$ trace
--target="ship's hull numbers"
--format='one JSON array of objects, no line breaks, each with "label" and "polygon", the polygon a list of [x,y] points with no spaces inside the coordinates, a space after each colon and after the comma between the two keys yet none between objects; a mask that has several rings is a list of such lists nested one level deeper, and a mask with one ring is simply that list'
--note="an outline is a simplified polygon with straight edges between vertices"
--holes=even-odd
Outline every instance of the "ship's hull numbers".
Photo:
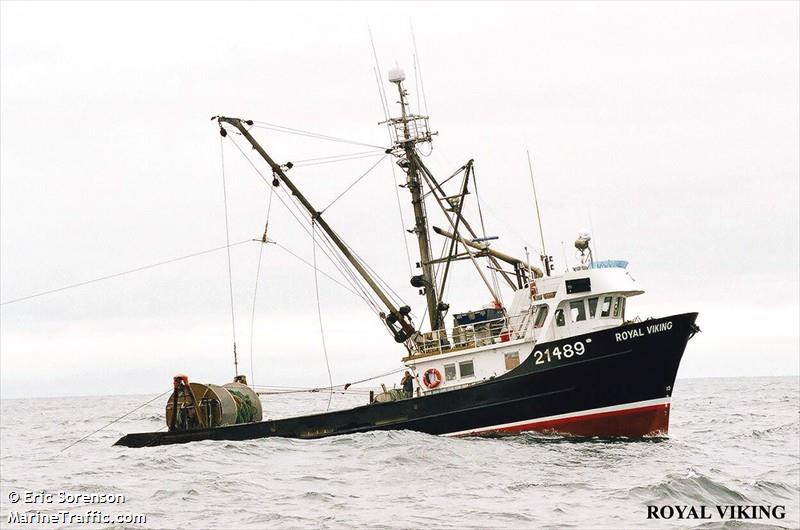
[{"label": "ship's hull numbers", "polygon": [[538,350],[534,351],[535,365],[548,363],[554,360],[568,359],[574,356],[581,356],[586,352],[584,342],[579,341],[573,344],[568,343],[563,345],[560,347],[548,348],[543,351]]}]

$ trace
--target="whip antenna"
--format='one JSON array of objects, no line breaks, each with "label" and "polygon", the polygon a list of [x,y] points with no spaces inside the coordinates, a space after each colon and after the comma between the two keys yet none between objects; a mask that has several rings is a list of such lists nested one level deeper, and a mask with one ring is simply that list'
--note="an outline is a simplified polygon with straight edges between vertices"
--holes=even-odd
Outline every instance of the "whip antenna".
[{"label": "whip antenna", "polygon": [[537,216],[537,220],[542,248],[541,260],[542,260],[547,276],[549,276],[551,272],[550,260],[546,252],[545,244],[538,200],[535,184],[534,174],[533,173],[531,159],[529,150],[526,149],[526,152],[533,192],[535,207]]}]

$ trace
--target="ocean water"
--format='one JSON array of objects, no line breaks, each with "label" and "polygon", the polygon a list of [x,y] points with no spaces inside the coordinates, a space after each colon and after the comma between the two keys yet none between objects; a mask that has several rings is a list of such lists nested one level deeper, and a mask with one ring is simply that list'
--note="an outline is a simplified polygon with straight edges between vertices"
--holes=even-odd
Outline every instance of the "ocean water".
[{"label": "ocean water", "polygon": [[[123,433],[162,429],[163,398],[63,452],[64,447],[148,400],[151,396],[126,396],[4,400],[0,405],[0,528],[331,528],[354,527],[383,528],[798,528],[800,521],[800,378],[738,378],[681,380],[676,383],[669,436],[642,441],[568,439],[551,435],[527,434],[497,438],[446,438],[404,431],[366,433],[310,441],[269,439],[241,442],[209,442],[141,449],[111,446]],[[265,414],[270,417],[321,410],[327,402],[326,393],[264,396]],[[784,506],[784,519],[722,521],[716,513],[715,505]],[[648,505],[708,506],[710,520],[648,520]],[[124,495],[124,502],[62,497],[62,494]],[[335,407],[364,403],[362,395],[335,395]],[[15,512],[38,518],[39,525],[8,522]],[[100,515],[121,519],[119,523],[92,524]],[[126,524],[126,517],[145,515],[144,524]],[[69,514],[55,523],[41,523],[43,516],[61,517],[58,512]]]}]

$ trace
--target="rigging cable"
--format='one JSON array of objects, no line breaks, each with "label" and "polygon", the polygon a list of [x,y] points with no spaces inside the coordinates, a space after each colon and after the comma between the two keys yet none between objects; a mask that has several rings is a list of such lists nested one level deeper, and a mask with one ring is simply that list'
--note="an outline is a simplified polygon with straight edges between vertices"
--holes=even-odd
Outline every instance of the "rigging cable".
[{"label": "rigging cable", "polygon": [[[341,258],[336,259],[323,248],[319,247],[334,266],[356,290],[361,292],[361,297],[372,309],[377,314],[381,313],[376,303],[359,283],[353,279],[352,272],[348,269],[346,265],[343,267]],[[292,207],[278,194],[277,198],[299,225],[310,237],[312,232],[307,228],[305,222],[301,221],[301,217],[305,219],[306,214],[300,209],[285,190],[283,190],[293,207],[299,211],[300,217],[294,212]],[[250,158],[246,155],[244,151],[232,137],[228,136],[242,155],[248,162],[265,184],[269,186],[269,182]],[[327,239],[323,239],[323,241],[334,256],[339,256],[331,247]]]},{"label": "rigging cable", "polygon": [[158,399],[162,397],[168,393],[173,392],[173,389],[169,389],[139,406],[126,413],[110,422],[98,429],[76,441],[67,446],[63,448],[60,452],[64,451],[83,441],[113,424],[148,405]]},{"label": "rigging cable", "polygon": [[387,154],[383,154],[385,155],[374,164],[364,173],[360,176],[353,182],[332,201],[324,208],[319,212],[320,216],[322,214],[343,196],[348,192],[365,177],[386,158]]},{"label": "rigging cable", "polygon": [[374,150],[360,152],[326,156],[292,161],[293,167],[301,167],[318,165],[322,164],[333,163],[371,157],[385,154],[385,149],[372,149]]},{"label": "rigging cable", "polygon": [[[376,315],[380,315],[381,310],[378,302],[370,291],[365,288],[362,282],[354,272],[351,265],[341,254],[340,248],[334,248],[334,244],[327,235],[323,231],[322,236],[322,246],[318,243],[317,245],[340,273],[348,281],[352,287],[360,292],[363,300],[368,304]],[[306,219],[307,213],[298,203],[299,202],[294,196],[289,194],[285,189],[280,188],[286,196],[289,202],[298,213],[296,216],[290,209],[289,211],[309,236],[312,236],[311,232],[299,218]],[[285,201],[282,201],[285,207],[290,208]],[[308,218],[309,222],[313,219]]]},{"label": "rigging cable", "polygon": [[[317,244],[326,256],[352,287],[361,293],[362,298],[371,308],[376,315],[380,314],[381,310],[378,302],[370,291],[366,289],[362,282],[354,272],[350,263],[345,260],[341,253],[340,249],[334,248],[334,244],[324,232],[321,240],[323,245]],[[298,201],[285,190],[283,190],[289,202],[298,212],[299,217],[291,212],[297,221],[301,224],[300,218],[305,218],[307,214],[298,204]],[[305,231],[311,236],[311,232],[302,223],[301,225]]]},{"label": "rigging cable", "polygon": [[[337,389],[342,386],[342,392],[346,392],[352,386],[384,377],[409,369],[405,366],[400,368],[395,369],[373,376],[344,384],[332,385],[328,387],[304,387],[282,386],[254,385],[252,386],[259,388],[279,390],[284,392],[278,392],[281,393],[318,392],[324,390]],[[348,392],[366,392],[362,390],[352,390]]]},{"label": "rigging cable", "polygon": [[312,237],[312,251],[314,266],[314,282],[316,299],[317,309],[322,345],[329,379],[330,391],[326,410],[327,412],[330,408],[333,392],[333,388],[332,377],[326,344],[322,317],[319,291],[316,256],[316,240],[315,236],[316,232],[316,223],[313,219],[311,225]]},{"label": "rigging cable", "polygon": [[[393,187],[395,192],[398,209],[401,228],[401,234],[405,249],[409,271],[409,275],[413,276],[413,269],[411,264],[412,262],[407,238],[403,213],[397,181],[395,168],[395,164],[391,159],[389,160],[391,168],[393,180]],[[391,133],[389,133],[389,134],[391,138]]]},{"label": "rigging cable", "polygon": [[274,124],[267,122],[254,120],[254,127],[272,131],[298,135],[317,139],[350,144],[379,149],[385,149],[385,147],[358,141],[350,140],[344,138],[336,137],[329,135]]},{"label": "rigging cable", "polygon": [[374,275],[376,282],[388,291],[387,295],[390,294],[394,296],[394,302],[400,305],[408,305],[403,299],[366,261],[359,255],[358,255],[354,249],[345,243],[350,251],[363,265],[366,269]]},{"label": "rigging cable", "polygon": [[251,242],[251,238],[226,245],[221,246],[198,252],[193,253],[147,265],[124,271],[103,276],[89,280],[76,283],[60,287],[5,301],[0,304],[5,305],[15,303],[50,294],[66,290],[83,286],[97,282],[122,276],[142,271],[164,265],[215,252],[247,243]]},{"label": "rigging cable", "polygon": [[255,316],[258,286],[264,246],[268,241],[268,231],[272,200],[274,191],[271,187],[267,206],[265,226],[264,232],[259,247],[259,252],[256,272],[254,286],[253,300],[251,316],[250,337],[250,366],[251,378],[250,385],[254,384],[253,351],[254,327]]},{"label": "rigging cable", "polygon": [[238,359],[236,347],[236,336],[235,313],[232,278],[232,270],[230,250],[229,220],[228,215],[227,194],[225,174],[224,151],[223,137],[220,137],[221,169],[223,190],[225,221],[226,243],[229,283],[233,343],[233,349],[235,372],[235,377],[239,376],[238,367]]},{"label": "rigging cable", "polygon": [[376,151],[370,154],[367,154],[345,158],[340,158],[329,160],[325,160],[317,162],[301,163],[293,163],[293,167],[308,167],[321,165],[348,161],[374,157],[385,154],[384,150],[380,151]]},{"label": "rigging cable", "polygon": [[[325,276],[332,281],[360,298],[362,298],[360,294],[348,286],[338,280],[321,269],[317,268],[316,270],[320,273]],[[300,261],[312,268],[314,268],[314,265],[301,257],[286,247],[277,242],[274,242],[275,245],[283,250]]]},{"label": "rigging cable", "polygon": [[[471,170],[473,181],[473,186],[475,190],[476,201],[478,208],[480,223],[481,224],[482,236],[485,240],[487,236],[482,212],[481,203],[478,191],[476,173],[473,165]],[[505,306],[502,299],[502,294],[497,277],[498,275],[497,271],[491,268],[491,276],[493,285],[497,294],[501,299],[496,301]]]},{"label": "rigging cable", "polygon": [[[322,241],[327,248],[330,254],[320,245],[320,249],[331,262],[350,284],[355,289],[361,292],[361,297],[370,307],[374,313],[380,317],[381,313],[381,309],[377,301],[356,276],[351,267],[344,259],[337,250],[333,248],[333,244],[324,232]],[[279,200],[306,233],[313,237],[313,234],[306,228],[306,224],[299,220],[302,218],[307,218],[308,213],[303,211],[297,203],[297,199],[286,191],[283,187],[278,187],[287,197],[292,206],[299,212],[300,217],[294,213],[287,203],[279,194],[277,195]],[[265,184],[269,185],[269,182],[250,158],[245,153],[232,136],[227,135],[242,155],[256,172]],[[359,258],[359,259],[367,268],[370,267]],[[392,331],[386,326],[387,332],[392,333]],[[318,268],[314,267],[316,273]]]}]

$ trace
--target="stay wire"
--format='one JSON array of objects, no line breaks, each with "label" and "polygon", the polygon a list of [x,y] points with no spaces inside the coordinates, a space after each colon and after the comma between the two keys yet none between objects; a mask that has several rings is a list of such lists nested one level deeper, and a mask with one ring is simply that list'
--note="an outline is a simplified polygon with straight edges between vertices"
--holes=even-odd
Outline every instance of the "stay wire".
[{"label": "stay wire", "polygon": [[[341,252],[338,248],[334,248],[334,244],[327,235],[323,232],[322,243],[319,247],[337,269],[354,289],[358,290],[361,294],[363,299],[371,308],[376,315],[379,315],[381,310],[378,302],[370,291],[366,289],[361,280],[352,269],[352,265],[341,256]],[[292,197],[288,197],[291,203],[301,216],[305,216],[304,212]],[[284,190],[287,195],[289,194]]]},{"label": "stay wire", "polygon": [[[311,233],[306,226],[306,222],[301,221],[301,217],[306,220],[306,215],[284,190],[292,206],[290,206],[278,193],[277,198],[299,225],[310,237]],[[324,254],[334,266],[354,288],[362,292],[362,298],[377,314],[379,311],[372,300],[370,300],[368,295],[360,285],[354,284],[352,280],[348,278],[348,274],[340,268],[339,262],[330,255],[324,248],[320,247]],[[267,186],[271,185],[267,179],[261,172],[251,159],[246,155],[244,151],[233,138],[229,136],[234,144],[242,155]],[[299,211],[300,217],[294,213],[293,208]],[[335,257],[336,253],[328,246]]]},{"label": "stay wire", "polygon": [[347,157],[354,156],[373,154],[381,154],[386,152],[382,149],[371,149],[373,150],[362,151],[350,153],[345,153],[334,155],[330,155],[306,159],[296,160],[292,161],[295,166],[299,163],[303,163],[324,160]]},{"label": "stay wire", "polygon": [[250,385],[254,384],[254,355],[253,351],[255,315],[259,280],[263,253],[263,249],[268,240],[268,233],[271,208],[274,191],[271,187],[270,190],[267,207],[264,233],[259,247],[259,251],[256,274],[255,277],[253,299],[251,315],[250,338],[250,366],[251,378]]},{"label": "stay wire", "polygon": [[[362,298],[360,294],[354,290],[319,268],[317,268],[317,271],[332,281],[360,298]],[[275,245],[283,250],[303,263],[307,265],[313,269],[314,265],[301,257],[283,245],[275,241]]]},{"label": "stay wire", "polygon": [[[333,387],[329,360],[325,338],[321,310],[321,305],[319,296],[318,277],[317,273],[319,269],[317,265],[316,252],[317,245],[316,238],[315,221],[311,219],[312,226],[311,230],[313,263],[312,266],[314,270],[315,288],[320,329],[327,370],[329,377],[329,384]],[[236,142],[231,138],[234,144],[241,153],[265,183],[269,184],[267,180],[264,176]],[[279,201],[287,208],[292,216],[303,226],[304,230],[308,231],[280,196],[278,196]],[[330,410],[330,405],[332,398],[332,393],[331,391],[326,410]],[[332,258],[322,249],[326,256],[330,259]],[[298,208],[295,202],[291,201],[293,205]],[[281,246],[285,250],[289,250]],[[324,238],[323,241],[328,241]],[[360,287],[360,284],[356,284]]]},{"label": "stay wire", "polygon": [[[327,235],[323,232],[322,242],[324,246],[318,244],[319,247],[336,268],[351,285],[355,289],[362,293],[362,298],[371,308],[376,315],[379,315],[381,311],[377,301],[373,296],[372,293],[365,288],[362,282],[356,275],[352,268],[351,264],[345,260],[338,248],[334,248],[334,244]],[[308,215],[300,206],[297,199],[282,188],[280,188],[284,193],[291,204],[302,218],[306,219],[310,222],[312,219]],[[312,234],[300,220],[297,216],[292,214],[304,230],[311,236]]]},{"label": "stay wire", "polygon": [[220,137],[221,169],[223,190],[225,221],[226,241],[227,258],[230,301],[233,342],[233,348],[235,372],[235,377],[238,377],[238,361],[236,347],[236,338],[235,311],[233,290],[232,277],[232,269],[230,249],[229,218],[228,214],[227,191],[225,173],[224,150],[223,137]]},{"label": "stay wire", "polygon": [[330,408],[333,392],[332,393],[333,388],[332,377],[326,343],[321,308],[319,289],[316,256],[316,240],[315,236],[316,232],[316,223],[313,219],[311,228],[312,234],[312,251],[314,267],[314,281],[317,309],[322,344],[329,380],[329,384],[331,390],[326,408],[327,412]]},{"label": "stay wire", "polygon": [[[323,253],[352,286],[356,290],[360,292],[362,300],[369,306],[375,314],[379,316],[381,312],[380,306],[370,292],[366,290],[362,283],[355,275],[350,266],[339,254],[326,236],[321,239],[330,253],[330,254],[320,245],[320,249]],[[279,200],[306,233],[312,235],[305,223],[301,221],[300,217],[308,220],[308,214],[303,211],[297,203],[297,199],[290,195],[283,187],[279,187],[287,197],[292,207],[278,194],[277,196]],[[269,182],[250,158],[238,144],[233,137],[229,135],[229,137],[242,155],[265,183],[270,186]],[[291,207],[299,211],[299,217],[295,214]]]},{"label": "stay wire", "polygon": [[[484,239],[487,237],[480,199],[478,191],[476,172],[474,166],[471,169],[473,181],[473,186],[475,190],[476,201],[478,208],[479,216],[481,227],[482,235]],[[501,299],[497,301],[504,306],[498,278],[498,273],[495,269],[491,269],[491,276],[493,285],[496,293]]]},{"label": "stay wire", "polygon": [[103,430],[133,413],[141,409],[167,394],[173,391],[173,389],[169,389],[139,406],[117,418],[98,429],[78,440],[63,448],[60,452],[63,452]]},{"label": "stay wire", "polygon": [[347,245],[348,248],[353,255],[363,264],[365,268],[375,276],[375,280],[393,296],[394,296],[394,302],[403,305],[408,305],[403,299],[369,264],[351,247]]},{"label": "stay wire", "polygon": [[356,185],[383,161],[388,155],[384,154],[384,156],[375,163],[365,172],[360,176],[353,182],[332,201],[324,208],[318,213],[322,214],[329,208],[348,192]]},{"label": "stay wire", "polygon": [[382,151],[380,152],[375,152],[371,154],[366,154],[357,156],[353,156],[348,158],[341,158],[329,160],[325,160],[317,162],[301,163],[293,163],[293,167],[299,167],[297,168],[307,167],[311,167],[321,165],[343,162],[368,158],[371,158],[386,154]]},{"label": "stay wire", "polygon": [[[353,287],[362,293],[364,299],[371,307],[377,316],[381,311],[379,303],[375,298],[372,293],[365,288],[361,279],[358,278],[352,268],[351,264],[345,260],[338,248],[334,248],[334,244],[324,231],[322,241],[330,253],[326,252],[320,245],[320,247],[328,258]],[[298,201],[293,195],[289,195],[287,191],[280,187],[286,195],[292,205],[298,212],[301,217],[306,218],[310,218],[307,213],[299,206]],[[311,235],[304,223],[300,223],[304,230]],[[296,215],[294,218],[300,222]],[[357,255],[356,257],[363,262]]]},{"label": "stay wire", "polygon": [[[459,167],[455,172],[445,179],[438,184],[438,186],[440,189],[450,180],[458,175],[466,169],[466,165]],[[435,191],[432,189],[423,194],[423,199],[426,198]]]},{"label": "stay wire", "polygon": [[248,239],[225,245],[194,253],[127,270],[72,284],[61,287],[40,292],[10,300],[0,303],[0,305],[7,305],[58,292],[87,285],[98,282],[119,277],[164,265],[219,251],[225,249],[251,242],[251,239]]},{"label": "stay wire", "polygon": [[385,149],[385,147],[358,141],[350,140],[343,138],[303,130],[279,125],[261,121],[254,121],[254,127],[272,131],[309,137],[317,139],[363,146],[378,149]]},{"label": "stay wire", "polygon": [[256,304],[260,271],[262,259],[264,243],[259,246],[259,252],[257,264],[257,268],[255,277],[253,298],[250,327],[250,383],[251,385],[255,382],[254,375],[253,349],[254,335],[254,327]]},{"label": "stay wire", "polygon": [[[282,386],[258,385],[250,385],[259,388],[281,390],[290,390],[298,392],[317,392],[323,390],[337,389],[341,387],[346,391],[352,386],[384,377],[407,370],[407,367],[401,367],[383,373],[359,380],[342,384],[332,385],[328,387],[304,387]],[[361,390],[351,391],[352,392],[362,392]]]},{"label": "stay wire", "polygon": [[293,160],[292,162],[295,167],[312,162],[325,161],[327,160],[336,161],[335,159],[349,159],[349,157],[359,158],[369,156],[376,156],[380,154],[385,154],[385,149],[373,149],[373,150],[342,154],[310,158],[309,159]]},{"label": "stay wire", "polygon": [[[394,161],[389,159],[392,175],[392,182],[395,193],[398,210],[401,229],[401,235],[404,245],[407,259],[409,274],[413,276],[413,272],[411,256],[408,241],[406,234],[405,222],[401,202]],[[391,133],[387,126],[387,133],[391,143]]]},{"label": "stay wire", "polygon": [[[348,264],[344,262],[327,238],[323,238],[323,242],[328,250],[320,246],[320,249],[337,270],[353,288],[374,313],[379,316],[381,311],[377,303],[354,275]],[[307,227],[307,222],[301,221],[301,218],[307,220],[307,214],[304,213],[297,204],[296,199],[291,196],[281,187],[289,202],[288,204],[278,193],[277,197],[281,203],[304,231],[311,237],[311,233]],[[242,155],[265,183],[265,184],[270,185],[266,178],[233,138],[229,136],[234,144]],[[298,211],[297,215],[293,210],[293,208]]]}]

